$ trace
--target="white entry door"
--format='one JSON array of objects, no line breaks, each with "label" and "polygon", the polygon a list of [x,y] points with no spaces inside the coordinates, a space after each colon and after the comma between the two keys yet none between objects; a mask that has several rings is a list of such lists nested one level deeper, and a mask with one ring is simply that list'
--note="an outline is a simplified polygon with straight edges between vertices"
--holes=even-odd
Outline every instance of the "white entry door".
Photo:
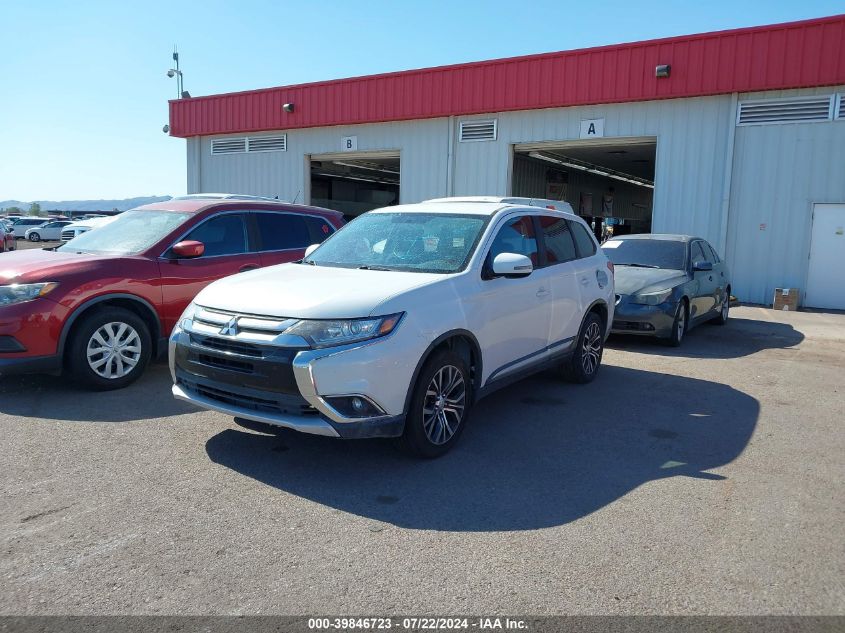
[{"label": "white entry door", "polygon": [[807,286],[804,304],[808,307],[845,310],[845,204],[815,204],[814,211]]}]

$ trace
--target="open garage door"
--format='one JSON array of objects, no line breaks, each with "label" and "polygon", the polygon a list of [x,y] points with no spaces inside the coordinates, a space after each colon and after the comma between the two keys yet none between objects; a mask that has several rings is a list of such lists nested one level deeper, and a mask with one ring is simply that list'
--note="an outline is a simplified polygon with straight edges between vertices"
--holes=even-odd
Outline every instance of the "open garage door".
[{"label": "open garage door", "polygon": [[656,137],[630,138],[515,145],[511,189],[514,196],[550,198],[569,202],[575,211],[590,224],[599,240],[611,235],[651,232],[656,156]]},{"label": "open garage door", "polygon": [[314,155],[310,157],[310,170],[311,204],[340,211],[349,219],[372,209],[398,204],[400,196],[400,157],[398,152],[372,152],[370,153],[350,154]]}]

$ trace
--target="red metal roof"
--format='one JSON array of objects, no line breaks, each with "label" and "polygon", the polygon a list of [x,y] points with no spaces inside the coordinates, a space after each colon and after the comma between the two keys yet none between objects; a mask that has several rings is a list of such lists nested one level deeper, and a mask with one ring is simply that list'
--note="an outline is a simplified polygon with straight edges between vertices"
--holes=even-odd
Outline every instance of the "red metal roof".
[{"label": "red metal roof", "polygon": [[[845,84],[845,14],[805,21],[489,61],[170,101],[170,135],[181,137],[393,121],[568,106],[639,101],[744,92]],[[655,65],[671,63],[671,77],[655,79]],[[295,103],[294,113],[283,112],[283,103]]]}]

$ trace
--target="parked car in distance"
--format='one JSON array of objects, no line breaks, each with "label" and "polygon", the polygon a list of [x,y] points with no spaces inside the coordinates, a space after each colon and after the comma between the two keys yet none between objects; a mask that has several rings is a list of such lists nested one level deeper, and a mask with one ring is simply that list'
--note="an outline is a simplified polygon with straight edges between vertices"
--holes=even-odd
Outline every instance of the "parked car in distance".
[{"label": "parked car in distance", "polygon": [[48,218],[34,216],[18,217],[13,222],[10,228],[13,231],[15,239],[23,239],[27,230],[34,227],[39,226],[48,222]]},{"label": "parked car in distance", "polygon": [[63,228],[72,223],[67,220],[59,220],[57,221],[49,221],[45,223],[26,230],[24,237],[28,240],[33,242],[46,241],[60,241]]},{"label": "parked car in distance", "polygon": [[118,214],[113,216],[102,216],[71,222],[63,227],[60,236],[61,241],[66,242],[87,231],[107,225],[119,217]]},{"label": "parked car in distance", "polygon": [[0,252],[8,252],[16,250],[16,241],[13,234],[6,223],[0,222]]},{"label": "parked car in distance", "polygon": [[218,281],[203,290],[182,316],[169,341],[175,397],[240,418],[316,434],[345,438],[398,437],[407,449],[420,456],[435,457],[450,449],[463,431],[470,406],[482,396],[542,368],[555,367],[570,381],[587,383],[596,377],[613,312],[613,270],[584,221],[572,214],[568,203],[520,198],[479,197],[442,199],[375,210],[360,216],[320,246],[309,247],[304,260]]},{"label": "parked car in distance", "polygon": [[81,235],[56,249],[34,249],[7,254],[0,269],[0,375],[27,371],[54,372],[67,371],[73,378],[94,389],[113,389],[126,386],[139,377],[151,357],[166,349],[167,337],[182,312],[198,291],[214,280],[243,271],[302,258],[306,247],[331,235],[343,222],[339,212],[272,201],[233,198],[229,199],[172,199],[124,212],[107,225]]},{"label": "parked car in distance", "polygon": [[663,339],[672,346],[680,345],[686,333],[694,326],[706,321],[722,324],[727,323],[730,306],[731,279],[728,267],[706,240],[686,235],[640,234],[615,237],[605,242],[601,248],[616,268],[616,309],[612,327],[612,333],[654,336]]}]

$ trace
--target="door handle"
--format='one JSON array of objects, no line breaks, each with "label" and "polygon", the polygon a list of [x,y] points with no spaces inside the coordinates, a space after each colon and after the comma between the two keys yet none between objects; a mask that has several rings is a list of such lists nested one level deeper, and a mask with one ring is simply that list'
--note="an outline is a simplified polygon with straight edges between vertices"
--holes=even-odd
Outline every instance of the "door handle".
[{"label": "door handle", "polygon": [[539,288],[536,294],[537,297],[543,297],[548,295],[551,293],[546,289],[542,287],[540,288]]},{"label": "door handle", "polygon": [[245,272],[257,269],[260,267],[256,264],[246,264],[239,269],[239,272]]},{"label": "door handle", "polygon": [[580,283],[585,286],[589,285],[590,282],[588,277],[583,277],[580,279]]}]

